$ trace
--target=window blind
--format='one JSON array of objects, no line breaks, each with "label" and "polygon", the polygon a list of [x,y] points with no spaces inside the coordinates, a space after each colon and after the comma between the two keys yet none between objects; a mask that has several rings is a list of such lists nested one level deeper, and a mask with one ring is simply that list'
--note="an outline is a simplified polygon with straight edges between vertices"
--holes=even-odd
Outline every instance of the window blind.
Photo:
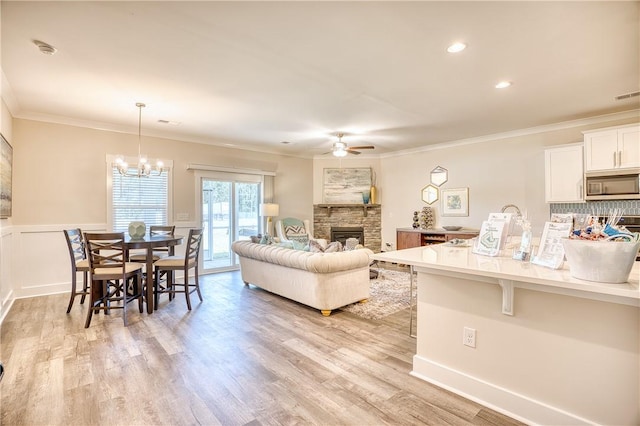
[{"label": "window blind", "polygon": [[[112,167],[112,209],[113,231],[118,232],[127,232],[130,221],[143,221],[147,226],[154,225],[168,225],[168,192],[169,172],[165,171],[159,176],[154,174],[148,177],[122,176],[118,171],[116,167]],[[136,169],[131,167],[129,173],[135,174]]]}]

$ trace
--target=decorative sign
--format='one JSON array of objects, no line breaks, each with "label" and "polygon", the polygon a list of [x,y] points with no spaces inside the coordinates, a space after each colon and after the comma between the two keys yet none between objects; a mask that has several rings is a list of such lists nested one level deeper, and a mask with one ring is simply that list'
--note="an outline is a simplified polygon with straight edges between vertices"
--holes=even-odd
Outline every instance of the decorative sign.
[{"label": "decorative sign", "polygon": [[490,213],[488,219],[488,220],[492,222],[496,222],[500,221],[505,223],[505,227],[503,229],[503,234],[501,238],[501,245],[500,249],[504,249],[507,242],[508,237],[512,234],[512,231],[514,226],[513,213]]},{"label": "decorative sign", "polygon": [[372,182],[372,172],[371,168],[325,168],[323,178],[323,202],[329,204],[363,204],[363,193],[370,193]]},{"label": "decorative sign", "polygon": [[568,237],[572,229],[572,223],[567,222],[563,223],[550,222],[546,222],[543,231],[538,251],[536,255],[531,258],[531,263],[555,269],[561,268],[564,258],[564,249],[561,240]]},{"label": "decorative sign", "polygon": [[497,256],[499,253],[501,248],[504,232],[506,225],[505,221],[497,221],[493,222],[488,220],[483,222],[480,232],[476,240],[476,242],[473,248],[473,252],[477,254],[489,256]]}]

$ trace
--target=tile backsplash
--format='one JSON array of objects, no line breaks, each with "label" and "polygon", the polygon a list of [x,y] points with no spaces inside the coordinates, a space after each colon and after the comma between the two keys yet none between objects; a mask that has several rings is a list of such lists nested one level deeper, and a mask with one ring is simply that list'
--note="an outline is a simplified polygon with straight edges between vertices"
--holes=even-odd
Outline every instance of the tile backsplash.
[{"label": "tile backsplash", "polygon": [[590,201],[583,203],[575,203],[553,204],[550,205],[550,213],[570,213],[589,214],[606,215],[610,210],[617,209],[621,209],[624,216],[640,216],[640,200],[613,200],[611,201]]}]

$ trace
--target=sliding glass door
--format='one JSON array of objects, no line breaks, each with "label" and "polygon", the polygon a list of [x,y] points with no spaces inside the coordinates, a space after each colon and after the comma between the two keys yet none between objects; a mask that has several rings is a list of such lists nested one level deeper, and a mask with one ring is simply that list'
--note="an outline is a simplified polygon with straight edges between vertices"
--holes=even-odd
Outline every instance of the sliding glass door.
[{"label": "sliding glass door", "polygon": [[200,177],[201,222],[203,227],[202,256],[202,267],[203,273],[237,269],[238,265],[236,257],[231,250],[231,242],[240,239],[246,239],[261,232],[261,223],[259,219],[259,205],[261,197],[261,178],[255,176],[226,173],[218,174],[213,173],[207,176]]}]

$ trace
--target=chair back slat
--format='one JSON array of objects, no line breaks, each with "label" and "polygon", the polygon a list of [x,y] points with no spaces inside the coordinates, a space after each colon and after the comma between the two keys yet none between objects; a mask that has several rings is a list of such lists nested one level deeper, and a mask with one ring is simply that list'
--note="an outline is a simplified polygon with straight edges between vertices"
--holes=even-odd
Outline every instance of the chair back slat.
[{"label": "chair back slat", "polygon": [[203,231],[201,227],[198,229],[190,229],[186,248],[185,261],[185,265],[197,264],[198,260]]},{"label": "chair back slat", "polygon": [[119,273],[115,269],[119,268],[124,275],[125,271],[125,264],[126,256],[124,244],[124,233],[85,233],[85,239],[91,272],[94,273],[96,268],[105,269],[114,269],[113,273]]},{"label": "chair back slat", "polygon": [[71,260],[74,266],[78,263],[78,261],[86,259],[86,255],[85,246],[81,230],[78,228],[63,230],[66,240],[69,251]]},{"label": "chair back slat", "polygon": [[175,228],[175,226],[164,226],[152,225],[150,228],[150,235],[159,235],[174,236]]},{"label": "chair back slat", "polygon": [[[150,228],[150,236],[159,235],[170,236],[174,236],[175,230],[175,226],[168,226],[152,225]],[[173,253],[173,248],[167,247],[159,247],[152,250],[156,253]]]}]

